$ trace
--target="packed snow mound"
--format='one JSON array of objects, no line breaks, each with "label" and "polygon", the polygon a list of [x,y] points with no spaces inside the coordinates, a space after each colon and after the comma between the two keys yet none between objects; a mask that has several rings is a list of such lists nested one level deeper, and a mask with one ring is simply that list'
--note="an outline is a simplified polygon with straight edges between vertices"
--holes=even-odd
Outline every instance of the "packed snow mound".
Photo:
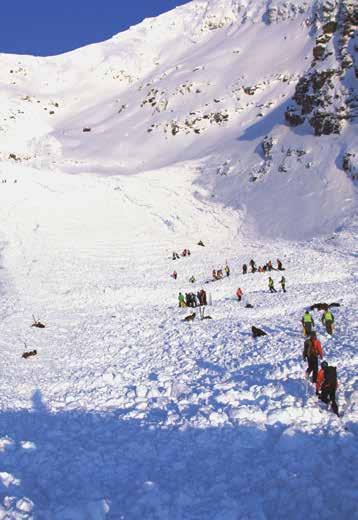
[{"label": "packed snow mound", "polygon": [[0,100],[4,108],[0,129],[1,143],[0,160],[23,162],[39,169],[119,175],[127,175],[190,162],[197,175],[193,187],[199,196],[237,211],[240,228],[248,233],[303,239],[334,230],[353,214],[356,206],[354,155],[357,147],[354,39],[355,17],[350,0],[344,0],[338,5],[321,1],[284,2],[268,0],[195,0],[156,18],[151,18],[103,43],[88,46],[60,56],[47,58],[0,55]]}]

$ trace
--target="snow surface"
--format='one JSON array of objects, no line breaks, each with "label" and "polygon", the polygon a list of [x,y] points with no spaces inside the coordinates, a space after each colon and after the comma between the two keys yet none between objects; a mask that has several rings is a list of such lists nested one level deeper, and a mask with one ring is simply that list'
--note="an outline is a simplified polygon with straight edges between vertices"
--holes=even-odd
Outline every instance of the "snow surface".
[{"label": "snow surface", "polygon": [[[339,136],[313,137],[307,129],[294,131],[283,124],[282,112],[314,43],[307,20],[313,14],[311,2],[299,2],[296,10],[280,5],[275,24],[266,23],[267,1],[195,1],[103,42],[51,59],[0,55],[0,100],[4,116],[0,123],[0,353],[0,519],[69,520],[198,519],[233,520],[358,518],[358,481],[357,292],[358,268],[356,190],[336,159],[357,136],[352,124]],[[344,417],[338,419],[316,400],[313,387],[303,379],[301,315],[309,304],[337,300],[335,336],[324,335],[318,312],[314,314],[327,361],[337,366],[340,384],[337,401]],[[259,265],[278,256],[286,266],[287,293],[269,294],[267,274],[242,275],[241,266],[253,257]],[[190,311],[177,308],[177,292],[203,288],[213,297],[206,312],[213,320],[181,321]],[[221,282],[206,283],[213,269],[223,267],[228,261],[232,275]],[[262,140],[270,133],[274,141],[270,163],[263,157]],[[239,285],[254,309],[247,309],[234,298]],[[265,329],[269,336],[253,340],[251,325]],[[189,247],[192,256],[173,261],[171,255]],[[228,122],[209,122],[216,113],[229,114]],[[184,123],[192,111],[201,118],[190,126]],[[38,355],[23,360],[21,353],[35,349]],[[244,93],[242,87],[259,86],[252,96]],[[32,327],[33,316],[47,326],[43,329]],[[261,177],[257,170],[267,165],[267,173]],[[276,287],[282,273],[273,272]],[[169,276],[175,268],[178,280]],[[194,273],[197,283],[187,281]]]}]

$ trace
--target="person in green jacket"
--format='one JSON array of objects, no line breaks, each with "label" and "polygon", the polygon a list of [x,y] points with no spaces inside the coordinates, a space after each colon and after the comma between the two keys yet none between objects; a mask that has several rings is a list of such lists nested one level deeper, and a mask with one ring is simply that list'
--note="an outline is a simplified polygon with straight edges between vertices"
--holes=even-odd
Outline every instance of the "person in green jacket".
[{"label": "person in green jacket", "polygon": [[275,292],[276,294],[277,290],[274,287],[274,282],[272,278],[270,276],[268,282],[270,292],[272,293]]},{"label": "person in green jacket", "polygon": [[184,295],[180,292],[178,297],[179,307],[186,307],[186,304]]},{"label": "person in green jacket", "polygon": [[314,324],[314,321],[311,315],[308,310],[306,310],[302,319],[302,323],[304,331],[304,333],[306,336],[310,336],[311,335]]},{"label": "person in green jacket", "polygon": [[331,335],[333,334],[333,329],[334,317],[331,311],[329,310],[325,310],[322,316],[322,322],[325,326],[326,330],[327,333]]}]

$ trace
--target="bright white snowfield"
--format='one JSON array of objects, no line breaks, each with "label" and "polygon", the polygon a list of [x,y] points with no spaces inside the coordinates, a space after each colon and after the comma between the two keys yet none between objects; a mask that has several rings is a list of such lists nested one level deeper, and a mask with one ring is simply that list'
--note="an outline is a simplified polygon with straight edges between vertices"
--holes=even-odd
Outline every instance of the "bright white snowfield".
[{"label": "bright white snowfield", "polygon": [[[155,19],[148,20],[108,41],[52,58],[0,55],[0,520],[358,520],[358,402],[357,307],[358,275],[356,167],[357,127],[353,108],[338,134],[316,136],[308,120],[296,127],[287,126],[284,115],[300,78],[309,70],[323,71],[344,61],[336,46],[327,43],[327,57],[312,65],[312,52],[324,21],[326,1],[196,0]],[[312,312],[327,361],[337,367],[339,381],[338,404],[342,417],[338,418],[316,399],[314,386],[304,379],[302,316],[305,309],[316,302],[337,302],[335,334],[329,338],[321,323],[321,313]],[[204,288],[213,300],[205,311],[212,319],[183,321],[192,309],[178,309],[178,293]],[[268,273],[242,274],[242,265],[253,257],[258,265],[281,258],[286,270],[272,273],[278,293],[268,293]],[[345,96],[351,101],[356,82],[352,65],[340,80],[332,79],[331,107]],[[208,284],[213,269],[223,268],[227,260],[231,276]],[[192,256],[172,261],[172,252],[189,248]],[[263,328],[269,335],[253,340],[251,325]],[[329,3],[329,9],[342,9],[350,0]],[[349,151],[351,177],[341,167]],[[282,293],[278,280],[285,274],[288,293]],[[43,329],[32,327],[33,316],[47,326]],[[245,292],[241,304],[235,296],[238,286]],[[22,353],[36,349],[37,355],[23,360]],[[346,48],[355,54],[353,39]],[[175,268],[179,279],[169,277]]]}]

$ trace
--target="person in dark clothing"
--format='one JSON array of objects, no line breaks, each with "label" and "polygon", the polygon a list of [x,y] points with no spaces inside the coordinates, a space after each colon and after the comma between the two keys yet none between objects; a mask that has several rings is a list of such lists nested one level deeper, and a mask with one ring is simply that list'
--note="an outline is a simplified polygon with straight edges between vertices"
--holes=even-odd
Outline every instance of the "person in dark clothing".
[{"label": "person in dark clothing", "polygon": [[279,259],[275,260],[277,261],[277,269],[281,271],[282,269],[283,271],[283,266],[281,261]]},{"label": "person in dark clothing", "polygon": [[224,268],[227,278],[228,277],[230,276],[230,269],[228,265],[226,264]]},{"label": "person in dark clothing", "polygon": [[332,410],[339,418],[338,406],[336,400],[336,392],[338,384],[337,381],[336,367],[330,366],[324,360],[321,364],[321,368],[317,375],[316,388],[316,393],[321,401],[327,404],[331,403]]},{"label": "person in dark clothing", "polygon": [[285,291],[286,293],[286,281],[284,276],[282,276],[282,277],[279,283],[280,283],[281,287],[284,293]]},{"label": "person in dark clothing", "polygon": [[247,274],[247,269],[248,269],[246,264],[243,264],[243,274]]},{"label": "person in dark clothing", "polygon": [[173,271],[172,275],[170,276],[176,280],[177,278],[177,272],[175,271]]},{"label": "person in dark clothing", "polygon": [[305,311],[305,313],[301,320],[303,325],[304,333],[306,336],[310,336],[311,333],[314,325],[314,321],[309,311]]},{"label": "person in dark clothing", "polygon": [[267,269],[270,271],[273,269],[272,262],[270,259],[267,264]]},{"label": "person in dark clothing", "polygon": [[315,332],[312,332],[310,338],[305,340],[304,345],[303,356],[303,360],[308,362],[308,366],[306,372],[306,378],[310,378],[309,377],[312,372],[312,383],[316,383],[318,370],[318,357],[323,358],[323,352],[322,347],[320,342],[317,338]]},{"label": "person in dark clothing", "polygon": [[252,273],[256,272],[256,269],[257,271],[256,265],[253,259],[251,259],[249,263],[250,267],[251,267],[251,271]]},{"label": "person in dark clothing", "polygon": [[180,258],[178,253],[174,252],[173,253],[172,258],[173,260],[178,259]]},{"label": "person in dark clothing", "polygon": [[202,295],[202,299],[203,305],[205,305],[206,307],[207,303],[207,297],[206,292],[203,288],[201,291]]},{"label": "person in dark clothing", "polygon": [[203,243],[201,239],[198,243],[199,246],[205,247],[204,243]]}]

